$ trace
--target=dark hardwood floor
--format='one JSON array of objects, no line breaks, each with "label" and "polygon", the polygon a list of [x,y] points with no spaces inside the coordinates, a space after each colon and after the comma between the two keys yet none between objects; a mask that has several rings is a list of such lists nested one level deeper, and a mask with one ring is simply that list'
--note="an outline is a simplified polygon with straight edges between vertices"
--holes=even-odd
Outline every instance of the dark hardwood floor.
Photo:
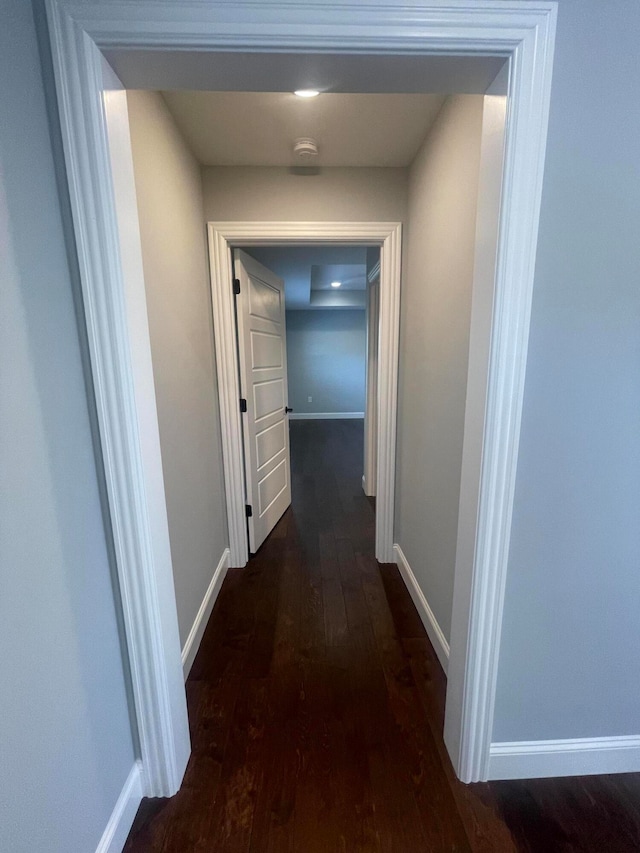
[{"label": "dark hardwood floor", "polygon": [[363,428],[361,421],[293,421],[291,425],[293,503],[247,568],[228,572],[187,683],[193,752],[180,793],[168,800],[143,800],[125,849],[127,853],[207,851],[297,853],[507,851],[623,853],[640,850],[640,777],[635,775],[463,785],[455,778],[442,739],[445,677],[395,565],[378,565],[373,557],[374,509],[361,490]]}]

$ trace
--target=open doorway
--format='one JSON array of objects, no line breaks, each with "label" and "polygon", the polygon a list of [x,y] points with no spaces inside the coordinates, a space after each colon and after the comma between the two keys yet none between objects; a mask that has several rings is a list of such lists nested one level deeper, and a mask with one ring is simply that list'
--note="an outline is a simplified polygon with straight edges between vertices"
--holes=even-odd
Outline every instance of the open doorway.
[{"label": "open doorway", "polygon": [[[245,566],[249,555],[246,533],[246,485],[242,423],[239,355],[235,335],[236,302],[234,276],[231,261],[231,249],[250,246],[330,246],[343,248],[366,245],[377,248],[380,260],[379,285],[381,297],[376,316],[377,336],[376,392],[369,402],[376,410],[376,517],[375,556],[382,562],[394,561],[393,535],[396,476],[396,447],[401,267],[401,222],[356,221],[344,222],[295,220],[290,222],[242,220],[238,222],[209,222],[209,243],[214,331],[225,481],[225,492],[229,534],[230,566]],[[334,184],[335,176],[330,176],[329,181],[314,185],[333,203],[343,201],[350,196]],[[350,169],[351,176],[362,189],[368,184],[376,194],[380,192],[379,183],[385,171],[373,182],[370,171],[361,176]],[[256,174],[251,172],[254,182],[248,186],[249,196],[254,196]],[[321,292],[313,297],[316,304],[321,304],[326,297]],[[281,172],[275,171],[276,191],[283,177]],[[305,194],[307,177],[296,190]],[[237,186],[235,177],[231,176],[233,186]],[[365,198],[364,205],[372,203]]]},{"label": "open doorway", "polygon": [[[132,219],[131,166],[126,160],[127,120],[122,118],[119,152],[108,151],[109,118],[105,118],[103,94],[129,88],[201,87],[218,89],[220,79],[267,79],[276,92],[289,89],[282,82],[300,57],[330,82],[335,73],[354,73],[364,87],[382,76],[388,85],[411,66],[410,78],[458,86],[482,67],[485,93],[506,58],[510,71],[508,82],[509,107],[504,192],[491,195],[489,231],[495,239],[500,225],[500,252],[479,257],[483,287],[477,313],[486,334],[476,341],[480,358],[474,362],[476,386],[489,390],[472,401],[473,441],[464,449],[464,536],[459,536],[456,578],[458,613],[453,620],[447,709],[450,748],[457,771],[466,780],[487,777],[490,748],[493,699],[523,383],[529,310],[549,94],[555,8],[518,6],[497,12],[491,2],[475,4],[473,9],[439,4],[418,6],[410,21],[398,21],[388,10],[350,5],[301,9],[292,25],[288,9],[236,3],[237,20],[228,20],[222,7],[203,4],[190,6],[188,24],[171,16],[147,21],[137,10],[110,12],[108,6],[96,4],[96,14],[83,15],[63,2],[50,1],[48,10],[68,169],[104,455],[140,737],[144,792],[173,793],[179,784],[189,750],[171,574],[145,315],[140,303],[140,257],[136,217]],[[104,50],[121,80],[100,67]],[[114,93],[114,114],[122,115],[122,102]],[[229,209],[209,221],[230,216]]]},{"label": "open doorway", "polygon": [[[284,408],[292,408],[282,378],[261,373],[274,370],[271,348],[257,350],[253,332],[264,333],[273,343],[274,327],[247,326],[239,342],[235,334],[238,305],[255,303],[265,309],[265,290],[278,291],[267,270],[255,276],[238,266],[240,252],[257,251],[268,264],[277,249],[378,249],[371,263],[373,278],[379,260],[378,342],[375,372],[377,380],[376,515],[362,499],[363,449],[356,450],[360,508],[369,510],[369,517],[342,515],[329,521],[304,515],[304,561],[324,559],[335,566],[338,542],[347,542],[353,556],[348,565],[370,552],[370,544],[342,537],[345,518],[353,521],[354,531],[376,525],[375,556],[380,563],[398,563],[445,671],[448,665],[454,560],[436,566],[437,579],[446,584],[449,601],[436,601],[421,564],[429,564],[429,550],[416,551],[402,519],[419,515],[431,492],[438,503],[445,495],[433,492],[434,477],[423,481],[422,495],[398,518],[394,509],[399,448],[397,440],[399,370],[402,227],[407,224],[410,236],[406,246],[405,335],[405,376],[423,359],[419,352],[425,338],[433,344],[426,363],[437,384],[429,386],[429,406],[415,425],[415,411],[421,411],[422,395],[405,399],[401,417],[402,429],[425,426],[446,447],[452,434],[457,436],[456,455],[447,470],[446,493],[456,503],[461,490],[461,442],[466,416],[464,404],[473,295],[474,225],[478,201],[479,168],[486,111],[484,95],[439,96],[423,138],[420,133],[403,156],[409,158],[405,167],[323,167],[310,170],[284,169],[273,166],[204,167],[199,175],[206,219],[211,219],[218,209],[235,211],[236,221],[209,221],[208,232],[213,325],[229,551],[228,561],[207,589],[207,606],[182,628],[193,640],[184,663],[194,658],[227,569],[243,568],[278,522],[287,507],[288,460],[276,456],[289,445]],[[153,130],[161,114],[190,141],[189,125],[179,121],[176,94],[133,93],[133,103],[143,104],[144,121],[133,112],[135,170],[144,169],[161,145]],[[321,201],[327,211],[358,204],[366,219],[348,221],[314,220],[309,205]],[[293,195],[298,218],[288,221],[249,219],[250,213],[267,198],[273,217]],[[491,124],[493,180],[487,180],[493,200],[498,197],[502,168],[501,136]],[[280,428],[282,441],[269,459],[261,459],[258,444],[265,436],[264,425],[272,436]],[[168,211],[166,237],[170,235],[180,208],[169,196],[153,206]],[[319,305],[333,298],[331,280],[312,294],[309,274],[309,301]],[[391,210],[389,188],[395,189],[400,222],[376,221],[375,216]],[[152,235],[142,253],[160,263],[167,249]],[[160,421],[160,439],[173,429],[175,415],[170,398]],[[406,484],[425,463],[419,448],[401,475]],[[170,299],[172,319],[181,317],[185,284],[177,281],[179,289]],[[455,553],[456,506],[446,518],[449,554]],[[193,522],[189,495],[182,480],[179,516]],[[270,364],[249,364],[259,372],[255,383],[242,373],[242,364],[264,355]],[[416,223],[425,211],[436,213],[421,239]],[[179,517],[171,512],[173,487],[166,482],[170,535]],[[169,190],[171,167],[159,170],[154,181]],[[322,501],[341,507],[340,495],[323,487]],[[448,410],[437,424],[432,415],[445,411],[448,397],[459,402],[453,415]],[[177,351],[169,369],[178,377],[184,353]],[[418,537],[433,520],[430,516],[413,522]],[[176,591],[187,566],[174,560]],[[452,359],[457,371],[446,375],[446,398],[437,396]],[[477,337],[486,348],[489,326],[481,324]],[[429,449],[428,460],[442,462],[438,445]],[[231,118],[233,100],[244,101],[245,92],[225,99]],[[425,546],[440,545],[440,531],[436,529]],[[382,100],[390,112],[397,96],[387,94]],[[337,594],[343,578],[325,579]],[[283,93],[277,97],[295,106],[295,95]],[[287,547],[297,547],[285,523]],[[274,319],[252,313],[258,325]],[[155,334],[155,340],[166,348],[168,336]],[[154,360],[154,322],[151,314],[152,360]],[[424,307],[420,298],[425,291],[432,302]],[[259,292],[252,290],[252,278],[261,281]],[[504,96],[495,96],[492,103],[504,105]],[[431,246],[423,263],[421,246]],[[197,101],[217,100],[200,93]],[[263,467],[274,457],[273,471]],[[354,492],[345,503],[353,505]],[[474,536],[471,525],[464,534]]]},{"label": "open doorway", "polygon": [[[347,469],[359,488],[354,492],[350,482],[351,498],[359,497],[360,485],[365,483],[365,421],[376,408],[375,385],[367,381],[377,364],[377,315],[369,311],[369,268],[379,267],[379,249],[365,246],[286,246],[249,248],[233,250],[246,499],[249,551],[254,554],[291,504],[294,517],[318,524],[312,513],[331,503],[337,508],[341,503],[336,492],[333,502],[327,496],[327,480],[342,481]],[[317,504],[309,493],[309,477],[315,481],[325,497]],[[353,500],[341,507],[345,519],[351,517]],[[373,555],[374,533],[372,525],[370,549]]]}]

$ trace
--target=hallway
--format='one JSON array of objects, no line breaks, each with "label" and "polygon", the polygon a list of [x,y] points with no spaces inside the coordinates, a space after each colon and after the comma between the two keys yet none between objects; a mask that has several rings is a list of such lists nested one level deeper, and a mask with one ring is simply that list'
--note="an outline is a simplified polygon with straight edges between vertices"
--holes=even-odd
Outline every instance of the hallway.
[{"label": "hallway", "polygon": [[293,504],[247,568],[228,572],[187,684],[193,752],[181,791],[172,799],[142,801],[125,853],[185,853],[195,851],[329,853],[367,851],[398,853],[484,851],[628,851],[640,849],[640,786],[636,777],[609,777],[464,786],[454,777],[441,736],[444,713],[445,677],[395,565],[378,565],[373,556],[374,510],[362,491],[362,421],[306,421],[290,423]]}]

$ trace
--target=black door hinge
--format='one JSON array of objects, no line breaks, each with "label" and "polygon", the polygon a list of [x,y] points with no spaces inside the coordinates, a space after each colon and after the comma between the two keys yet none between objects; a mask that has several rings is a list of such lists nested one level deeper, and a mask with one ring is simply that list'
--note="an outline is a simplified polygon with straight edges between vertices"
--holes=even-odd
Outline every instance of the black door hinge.
[{"label": "black door hinge", "polygon": [[253,514],[251,505],[247,505],[245,506],[246,516],[247,518],[252,517]]},{"label": "black door hinge", "polygon": [[241,398],[240,401],[240,409],[241,413],[246,413],[247,411],[247,402],[245,398]]},{"label": "black door hinge", "polygon": [[233,281],[233,289],[234,295],[239,295],[240,293],[240,281],[238,278],[234,278]]}]

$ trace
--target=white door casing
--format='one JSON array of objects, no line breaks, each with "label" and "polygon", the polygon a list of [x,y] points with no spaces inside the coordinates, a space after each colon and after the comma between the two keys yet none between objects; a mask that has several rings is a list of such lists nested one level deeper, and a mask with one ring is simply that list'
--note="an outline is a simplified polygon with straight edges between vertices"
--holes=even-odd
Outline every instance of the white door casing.
[{"label": "white door casing", "polygon": [[376,496],[377,455],[378,447],[377,424],[377,391],[378,369],[379,333],[379,293],[380,263],[378,262],[368,274],[367,289],[367,350],[366,373],[366,395],[364,427],[364,463],[363,486],[364,491],[367,496]]},{"label": "white door casing", "polygon": [[[453,594],[458,616],[452,627],[449,675],[460,683],[447,702],[452,762],[464,782],[488,778],[495,688],[524,387],[530,313],[550,97],[557,8],[555,0],[407,0],[401,5],[353,0],[320,0],[316,3],[238,0],[232,4],[198,0],[182,3],[147,0],[126,4],[100,0],[45,0],[61,130],[110,511],[113,522],[127,651],[138,680],[133,699],[141,748],[144,794],[152,796],[170,796],[180,784],[184,760],[180,744],[188,743],[179,643],[170,651],[159,602],[170,598],[170,568],[157,564],[152,548],[154,520],[160,517],[159,471],[149,472],[144,463],[144,434],[137,406],[132,351],[149,348],[145,315],[131,311],[131,293],[144,283],[125,280],[112,177],[119,165],[109,157],[101,51],[134,48],[152,53],[193,51],[213,62],[219,51],[320,52],[371,55],[392,52],[440,57],[503,56],[510,62],[504,166],[483,433],[475,444],[479,458],[478,510],[473,515],[468,565]],[[398,348],[391,325],[395,320],[382,287],[380,334]],[[240,425],[238,398],[226,394],[221,408],[224,422]],[[395,399],[393,413],[380,411],[379,431],[394,440],[388,456],[395,454]],[[379,368],[379,394],[393,396],[392,360]],[[236,436],[223,436],[226,487],[239,471],[227,462]],[[382,451],[379,458],[378,484],[394,470]],[[128,240],[139,243],[135,209],[129,210]],[[245,530],[245,518],[229,517],[230,538]],[[221,328],[223,358],[232,329]],[[383,529],[393,531],[393,518],[383,518]],[[230,285],[230,262],[223,274]],[[400,265],[399,251],[390,263]]]},{"label": "white door casing", "polygon": [[242,420],[244,449],[246,498],[250,552],[255,553],[291,503],[291,485],[288,417],[284,409],[288,404],[285,304],[284,281],[244,252],[235,250],[234,269],[240,292],[236,296],[239,365],[241,398],[245,401]]},{"label": "white door casing", "polygon": [[376,245],[380,247],[380,301],[378,321],[379,333],[378,392],[376,401],[378,430],[376,484],[376,530],[375,553],[380,562],[393,562],[393,531],[395,488],[395,458],[399,336],[401,225],[393,222],[248,222],[209,222],[209,246],[215,347],[220,409],[226,504],[230,542],[230,566],[243,567],[248,560],[245,508],[245,481],[240,407],[239,369],[235,333],[235,310],[230,247],[268,245],[325,244]]}]

